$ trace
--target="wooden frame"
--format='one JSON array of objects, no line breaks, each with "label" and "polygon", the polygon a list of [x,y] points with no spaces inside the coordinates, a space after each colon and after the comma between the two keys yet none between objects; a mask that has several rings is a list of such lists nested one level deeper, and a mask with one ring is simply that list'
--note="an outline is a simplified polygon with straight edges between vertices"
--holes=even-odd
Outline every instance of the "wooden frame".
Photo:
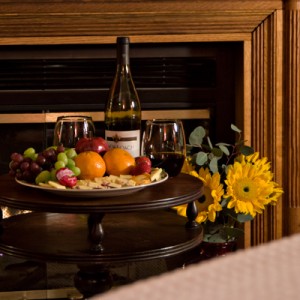
[{"label": "wooden frame", "polygon": [[[23,124],[28,123],[55,123],[58,117],[62,115],[67,116],[77,115],[88,116],[92,117],[93,121],[98,122],[104,121],[104,111],[86,112],[80,112],[69,112],[67,113],[63,112],[49,113],[51,112],[40,113],[32,114],[34,113],[20,114],[0,114],[0,124],[4,124],[21,123]],[[143,112],[142,113],[142,119],[145,120],[159,118],[178,118],[178,110],[148,110]],[[210,119],[210,113],[209,109],[195,109],[191,110],[185,109],[180,111],[181,119]]]},{"label": "wooden frame", "polygon": [[246,139],[263,155],[268,156],[272,163],[276,181],[283,186],[285,192],[279,204],[257,218],[247,230],[246,246],[258,244],[300,231],[300,136],[299,132],[300,106],[300,53],[300,28],[300,0],[281,1],[277,0],[252,0],[246,1],[232,0],[182,1],[178,0],[170,1],[139,1],[135,0],[125,1],[110,0],[72,1],[57,0],[53,1],[0,0],[0,45],[13,45],[90,44],[113,43],[116,35],[130,35],[132,42],[197,42],[238,41],[243,43],[243,57],[239,59],[243,76],[237,79],[236,93],[238,102],[236,122],[242,127]]}]

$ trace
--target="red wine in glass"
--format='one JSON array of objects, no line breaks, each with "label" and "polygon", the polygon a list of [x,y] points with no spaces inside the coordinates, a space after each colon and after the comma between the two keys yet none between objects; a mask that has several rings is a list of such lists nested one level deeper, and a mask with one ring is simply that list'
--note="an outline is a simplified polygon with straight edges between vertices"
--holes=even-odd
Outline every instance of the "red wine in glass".
[{"label": "red wine in glass", "polygon": [[163,152],[159,153],[153,153],[149,154],[149,157],[151,161],[152,165],[152,167],[156,167],[164,169],[168,174],[171,177],[177,176],[180,172],[182,168],[184,162],[185,156],[181,153],[166,152]]},{"label": "red wine in glass", "polygon": [[142,153],[150,158],[152,163],[152,167],[156,167],[164,169],[170,177],[176,177],[180,172],[184,162],[186,150],[185,138],[183,126],[181,120],[171,119],[155,119],[147,121],[143,138],[142,149]]}]

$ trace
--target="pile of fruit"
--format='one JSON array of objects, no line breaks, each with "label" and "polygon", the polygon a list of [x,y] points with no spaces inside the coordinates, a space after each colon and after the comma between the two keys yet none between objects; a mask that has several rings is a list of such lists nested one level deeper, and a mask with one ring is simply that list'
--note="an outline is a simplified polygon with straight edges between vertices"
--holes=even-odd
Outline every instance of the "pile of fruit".
[{"label": "pile of fruit", "polygon": [[81,182],[80,186],[86,185],[86,181],[95,182],[95,180],[99,182],[99,178],[114,178],[119,177],[123,180],[128,180],[141,175],[147,175],[150,181],[156,179],[153,172],[150,159],[144,156],[133,158],[130,153],[125,150],[118,148],[109,149],[107,142],[102,137],[94,137],[92,138],[83,138],[79,140],[74,148],[66,148],[62,145],[49,147],[40,152],[36,152],[35,148],[28,148],[22,153],[12,153],[9,165],[10,175],[20,180],[39,185],[49,185],[56,188],[65,187],[74,188]]}]

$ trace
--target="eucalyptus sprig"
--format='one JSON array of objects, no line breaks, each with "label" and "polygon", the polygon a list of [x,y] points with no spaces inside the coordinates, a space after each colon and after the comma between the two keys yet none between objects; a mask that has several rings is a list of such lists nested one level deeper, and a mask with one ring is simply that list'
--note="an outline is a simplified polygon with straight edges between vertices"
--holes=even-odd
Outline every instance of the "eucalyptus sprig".
[{"label": "eucalyptus sprig", "polygon": [[[237,141],[233,144],[222,142],[213,145],[204,127],[200,126],[196,127],[189,136],[189,140],[188,149],[200,149],[192,155],[192,162],[199,166],[208,166],[212,173],[221,172],[223,171],[226,172],[226,168],[233,158],[240,154],[249,155],[254,153],[253,148],[245,145],[242,139],[241,131],[238,127],[231,123],[231,129],[236,132],[238,136]],[[225,155],[226,159],[223,164],[219,164],[219,162]]]}]

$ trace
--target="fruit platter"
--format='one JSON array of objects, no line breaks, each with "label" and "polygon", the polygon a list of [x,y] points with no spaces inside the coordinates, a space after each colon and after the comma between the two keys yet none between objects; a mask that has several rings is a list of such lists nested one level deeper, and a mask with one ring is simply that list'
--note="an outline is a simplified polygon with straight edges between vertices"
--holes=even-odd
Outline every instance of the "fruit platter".
[{"label": "fruit platter", "polygon": [[15,152],[10,155],[9,174],[15,179],[18,184],[31,188],[37,189],[56,194],[75,197],[108,197],[121,195],[135,192],[145,188],[151,186],[161,183],[168,179],[168,175],[162,168],[152,168],[151,162],[149,158],[145,156],[134,157],[126,150],[119,148],[109,148],[105,140],[100,137],[95,137],[91,138],[83,138],[79,139],[74,148],[65,148],[61,143],[57,146],[51,146],[38,152],[33,148],[28,148],[22,153]]}]

